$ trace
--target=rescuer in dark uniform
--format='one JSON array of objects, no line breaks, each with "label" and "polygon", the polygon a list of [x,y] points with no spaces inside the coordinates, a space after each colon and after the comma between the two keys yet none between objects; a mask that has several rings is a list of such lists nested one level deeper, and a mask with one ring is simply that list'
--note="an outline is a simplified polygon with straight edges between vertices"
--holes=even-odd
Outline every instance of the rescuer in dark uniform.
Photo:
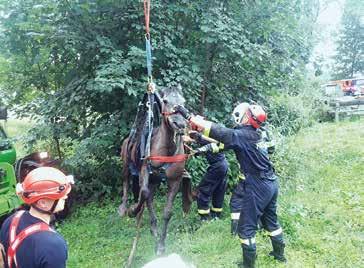
[{"label": "rescuer in dark uniform", "polygon": [[272,243],[273,251],[269,254],[276,259],[285,262],[284,252],[285,242],[284,244],[282,229],[278,223],[276,211],[277,207],[278,185],[276,176],[266,150],[260,146],[262,139],[259,131],[260,125],[266,120],[267,116],[262,107],[258,105],[250,105],[247,103],[241,103],[234,109],[233,114],[234,120],[237,125],[234,129],[227,128],[208,121],[199,116],[191,116],[185,108],[180,106],[175,107],[175,110],[184,115],[190,122],[192,128],[224,144],[225,149],[233,149],[241,168],[241,172],[244,174],[245,180],[241,180],[237,186],[236,191],[242,191],[242,200],[238,228],[238,233],[240,238],[243,254],[243,267],[251,268],[255,266],[256,250],[255,236],[258,226],[258,220],[260,219],[264,228],[269,232]]},{"label": "rescuer in dark uniform", "polygon": [[41,167],[31,171],[25,178],[23,182],[18,184],[16,188],[17,193],[23,200],[27,204],[31,206],[29,211],[19,210],[6,219],[1,229],[0,240],[1,244],[1,256],[0,267],[2,263],[9,268],[17,267],[36,268],[65,268],[68,255],[68,250],[66,242],[63,237],[52,228],[49,225],[52,214],[63,210],[65,202],[71,190],[71,184],[73,184],[73,176],[67,176],[57,169],[50,167]]},{"label": "rescuer in dark uniform", "polygon": [[[228,163],[223,152],[219,152],[223,149],[224,145],[204,136],[197,132],[190,132],[191,141],[193,141],[203,146],[194,150],[194,155],[204,154],[209,165],[203,178],[198,186],[197,202],[198,212],[202,221],[208,220],[210,218],[215,219],[220,218],[223,208],[223,204],[227,182]],[[210,210],[210,200],[212,205]]]}]

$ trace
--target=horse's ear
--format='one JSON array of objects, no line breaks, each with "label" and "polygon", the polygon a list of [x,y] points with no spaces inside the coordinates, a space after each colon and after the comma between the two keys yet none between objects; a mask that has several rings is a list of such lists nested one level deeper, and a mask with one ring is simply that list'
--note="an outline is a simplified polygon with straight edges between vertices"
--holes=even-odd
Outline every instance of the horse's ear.
[{"label": "horse's ear", "polygon": [[165,94],[164,89],[163,87],[162,89],[158,90],[158,93],[161,98],[164,98]]}]

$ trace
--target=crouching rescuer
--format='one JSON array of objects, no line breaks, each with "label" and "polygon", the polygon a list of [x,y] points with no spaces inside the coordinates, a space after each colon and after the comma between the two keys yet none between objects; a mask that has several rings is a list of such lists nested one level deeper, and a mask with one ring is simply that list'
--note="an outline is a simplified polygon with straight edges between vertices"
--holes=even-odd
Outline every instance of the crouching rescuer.
[{"label": "crouching rescuer", "polygon": [[[221,216],[227,183],[227,179],[228,163],[223,152],[219,152],[224,149],[224,145],[210,138],[204,136],[200,133],[195,131],[190,131],[189,135],[192,140],[201,146],[193,151],[193,155],[205,155],[206,158],[209,165],[203,178],[198,186],[197,203],[198,211],[201,221],[204,221],[210,219],[219,219]],[[212,204],[211,210],[209,205],[210,200]]]},{"label": "crouching rescuer", "polygon": [[285,262],[284,251],[285,244],[283,238],[282,229],[278,223],[276,210],[277,210],[278,185],[277,178],[274,172],[273,166],[269,159],[267,150],[260,146],[262,140],[260,128],[262,123],[266,121],[267,115],[261,106],[257,105],[251,105],[247,103],[241,103],[233,110],[233,116],[236,126],[233,128],[228,128],[206,120],[200,116],[191,115],[184,107],[178,106],[174,108],[188,119],[192,128],[224,144],[224,150],[230,149],[234,151],[238,162],[245,179],[240,181],[235,190],[241,192],[241,210],[239,215],[238,232],[241,243],[243,259],[243,267],[250,268],[255,267],[256,253],[256,246],[255,237],[258,226],[258,220],[261,219],[262,227],[269,232],[273,248],[273,251],[269,254],[279,261]]},{"label": "crouching rescuer", "polygon": [[1,229],[0,239],[2,246],[2,259],[5,267],[34,268],[44,267],[45,268],[61,268],[66,267],[67,255],[67,244],[63,237],[53,229],[49,225],[52,214],[63,210],[67,197],[71,190],[71,184],[73,184],[73,176],[67,176],[62,172],[57,169],[50,167],[41,167],[31,171],[25,178],[23,183],[17,185],[17,193],[23,200],[27,204],[31,206],[29,211],[19,210],[6,219]]}]

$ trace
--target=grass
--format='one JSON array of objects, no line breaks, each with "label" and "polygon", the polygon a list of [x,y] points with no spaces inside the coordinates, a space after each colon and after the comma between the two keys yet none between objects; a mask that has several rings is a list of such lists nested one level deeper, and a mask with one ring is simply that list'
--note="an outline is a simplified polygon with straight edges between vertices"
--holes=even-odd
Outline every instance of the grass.
[{"label": "grass", "polygon": [[[269,238],[261,231],[257,236],[258,257],[257,262],[258,267],[364,267],[363,257],[364,247],[364,215],[363,210],[364,182],[364,121],[318,124],[303,130],[288,141],[288,154],[283,165],[291,172],[289,180],[281,179],[281,194],[279,202],[279,216],[286,235],[288,264],[284,265],[273,260],[266,255],[271,249]],[[92,203],[76,210],[70,218],[57,227],[69,243],[69,256],[68,267],[121,267],[126,263],[135,233],[135,220],[127,218],[120,219],[116,212],[120,200],[118,198],[100,203]],[[236,263],[241,260],[241,252],[238,240],[230,236],[230,223],[228,207],[225,208],[225,216],[223,220],[200,224],[197,219],[195,203],[188,217],[183,217],[179,195],[176,201],[167,239],[167,254],[174,252],[178,253],[188,262],[202,268],[219,267],[236,267]],[[138,267],[155,258],[153,239],[149,231],[149,219],[147,211],[143,219],[143,224],[133,267]],[[157,209],[160,220],[163,203],[158,197]],[[230,196],[226,196],[226,207]]]},{"label": "grass", "polygon": [[11,119],[5,122],[1,122],[8,136],[14,140],[14,144],[17,154],[17,159],[26,155],[26,153],[24,150],[24,146],[21,141],[21,136],[25,134],[32,126],[31,122],[27,120],[13,119]]}]

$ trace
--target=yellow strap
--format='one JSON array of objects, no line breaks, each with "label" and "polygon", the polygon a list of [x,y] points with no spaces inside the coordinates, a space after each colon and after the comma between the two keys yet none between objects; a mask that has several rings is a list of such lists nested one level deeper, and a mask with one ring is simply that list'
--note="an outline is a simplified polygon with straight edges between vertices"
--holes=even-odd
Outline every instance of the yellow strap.
[{"label": "yellow strap", "polygon": [[205,210],[203,209],[198,209],[198,213],[203,215],[208,214],[210,213],[210,209]]},{"label": "yellow strap", "polygon": [[223,208],[218,208],[212,207],[211,210],[215,212],[222,212],[223,210]]}]

